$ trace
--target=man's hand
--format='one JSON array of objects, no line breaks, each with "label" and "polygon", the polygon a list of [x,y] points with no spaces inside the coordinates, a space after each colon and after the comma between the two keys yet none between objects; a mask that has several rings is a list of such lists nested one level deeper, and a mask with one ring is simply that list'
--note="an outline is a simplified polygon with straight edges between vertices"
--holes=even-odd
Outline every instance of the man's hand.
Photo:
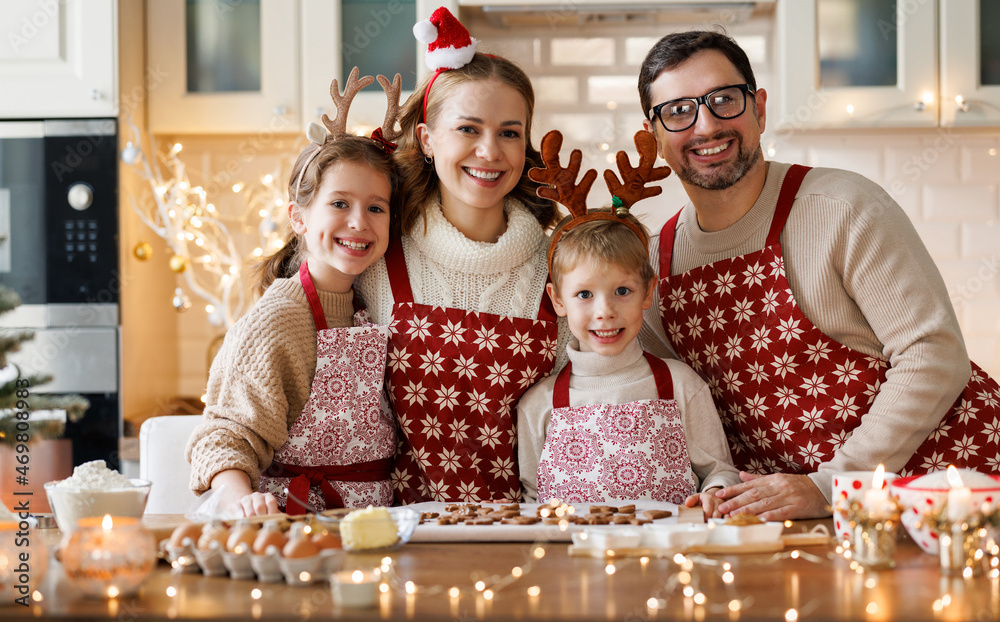
[{"label": "man's hand", "polygon": [[756,475],[740,471],[740,477],[743,483],[727,487],[716,493],[717,498],[726,500],[716,510],[724,515],[747,513],[754,514],[766,521],[781,521],[791,519],[804,519],[825,517],[830,515],[826,498],[807,475],[783,474]]}]

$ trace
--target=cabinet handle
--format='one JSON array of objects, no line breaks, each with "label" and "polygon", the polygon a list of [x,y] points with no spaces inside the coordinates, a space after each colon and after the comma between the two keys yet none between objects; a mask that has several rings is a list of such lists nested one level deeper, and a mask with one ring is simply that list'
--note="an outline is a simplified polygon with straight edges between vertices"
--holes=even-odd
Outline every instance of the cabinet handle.
[{"label": "cabinet handle", "polygon": [[969,112],[969,107],[968,103],[961,94],[955,97],[956,107],[958,112]]},{"label": "cabinet handle", "polygon": [[103,97],[100,91],[94,88],[91,92],[91,99],[95,101],[100,101]]},{"label": "cabinet handle", "polygon": [[287,106],[279,105],[274,108],[274,114],[277,116],[283,116],[287,115],[288,111]]}]

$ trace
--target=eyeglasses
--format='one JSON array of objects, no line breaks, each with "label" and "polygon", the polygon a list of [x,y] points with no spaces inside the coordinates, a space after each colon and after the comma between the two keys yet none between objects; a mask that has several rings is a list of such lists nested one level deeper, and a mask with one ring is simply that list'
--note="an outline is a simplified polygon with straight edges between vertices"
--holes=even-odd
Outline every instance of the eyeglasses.
[{"label": "eyeglasses", "polygon": [[733,119],[743,114],[746,108],[746,99],[747,93],[755,93],[749,84],[739,84],[719,88],[697,98],[680,98],[661,103],[653,107],[650,112],[650,118],[657,117],[666,131],[675,132],[686,130],[695,124],[701,104],[705,104],[708,109],[717,119]]}]

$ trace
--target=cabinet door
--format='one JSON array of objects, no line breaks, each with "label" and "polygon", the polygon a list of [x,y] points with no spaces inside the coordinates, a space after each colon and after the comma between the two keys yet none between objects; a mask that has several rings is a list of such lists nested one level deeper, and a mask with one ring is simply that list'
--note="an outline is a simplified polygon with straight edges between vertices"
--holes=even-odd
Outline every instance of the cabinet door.
[{"label": "cabinet door", "polygon": [[1000,4],[994,0],[948,0],[940,6],[941,84],[941,126],[1000,126],[1000,36]]},{"label": "cabinet door", "polygon": [[[333,104],[330,93],[331,81],[336,78],[341,91],[353,67],[358,65],[361,76],[382,74],[391,79],[398,72],[402,77],[401,104],[411,94],[421,74],[418,69],[419,45],[411,31],[415,21],[428,18],[435,8],[442,4],[441,0],[302,0],[302,48],[303,78],[302,83],[303,125],[313,122],[321,123],[323,113],[334,116]],[[375,82],[357,95],[349,109],[350,129],[368,134],[383,123],[386,107],[385,96],[379,84]]]},{"label": "cabinet door", "polygon": [[0,54],[0,118],[112,117],[118,115],[117,52],[117,0],[5,0],[0,14],[0,28],[7,42]]},{"label": "cabinet door", "polygon": [[779,102],[777,122],[779,129],[843,127],[931,127],[938,122],[936,27],[936,3],[930,2],[883,0],[795,0],[778,2],[777,15],[780,67],[779,91],[771,95],[771,100]]},{"label": "cabinet door", "polygon": [[147,3],[148,28],[147,49],[149,72],[149,125],[157,133],[224,133],[297,132],[300,126],[298,82],[299,65],[298,42],[298,1],[294,0],[158,0]]}]

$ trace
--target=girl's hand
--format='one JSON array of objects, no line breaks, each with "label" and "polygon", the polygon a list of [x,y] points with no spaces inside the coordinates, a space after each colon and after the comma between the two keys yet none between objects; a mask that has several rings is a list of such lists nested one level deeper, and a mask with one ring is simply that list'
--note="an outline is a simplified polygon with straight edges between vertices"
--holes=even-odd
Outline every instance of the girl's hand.
[{"label": "girl's hand", "polygon": [[233,506],[232,512],[238,517],[262,516],[279,512],[278,504],[275,496],[271,493],[255,492],[239,498]]},{"label": "girl's hand", "polygon": [[723,500],[715,496],[717,491],[721,490],[721,487],[716,486],[690,496],[685,501],[685,506],[691,508],[696,507],[700,505],[703,509],[704,514],[706,518],[721,518],[724,516],[718,511],[718,507],[723,503]]}]

